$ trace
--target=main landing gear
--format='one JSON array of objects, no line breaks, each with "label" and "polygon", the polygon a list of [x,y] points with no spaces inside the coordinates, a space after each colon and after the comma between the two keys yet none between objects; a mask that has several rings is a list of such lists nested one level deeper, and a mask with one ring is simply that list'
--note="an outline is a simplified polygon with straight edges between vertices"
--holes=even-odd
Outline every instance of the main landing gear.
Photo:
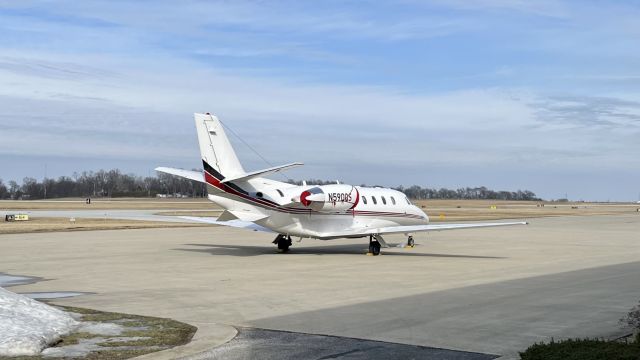
[{"label": "main landing gear", "polygon": [[373,235],[370,235],[369,246],[369,253],[373,255],[374,256],[376,256],[380,254],[381,244],[375,239]]},{"label": "main landing gear", "polygon": [[415,242],[413,238],[414,237],[410,235],[408,236],[407,245],[408,247],[413,248],[415,246]]},{"label": "main landing gear", "polygon": [[279,234],[272,243],[277,244],[278,249],[282,252],[285,253],[289,251],[289,248],[292,244],[292,240],[290,236]]}]

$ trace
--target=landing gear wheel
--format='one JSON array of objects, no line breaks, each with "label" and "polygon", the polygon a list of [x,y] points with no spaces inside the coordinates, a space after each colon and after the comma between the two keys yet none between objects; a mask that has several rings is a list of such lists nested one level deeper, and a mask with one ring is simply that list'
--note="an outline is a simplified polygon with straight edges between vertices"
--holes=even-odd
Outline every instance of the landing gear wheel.
[{"label": "landing gear wheel", "polygon": [[292,241],[290,237],[288,236],[283,235],[279,235],[276,239],[277,246],[278,248],[281,252],[285,253],[289,251],[289,247],[292,245]]},{"label": "landing gear wheel", "polygon": [[369,249],[369,253],[373,255],[374,256],[376,256],[380,254],[381,245],[380,244],[378,241],[373,239],[373,236],[370,236]]},{"label": "landing gear wheel", "polygon": [[415,246],[415,242],[412,236],[409,236],[408,239],[407,243],[408,247],[414,248],[413,247]]},{"label": "landing gear wheel", "polygon": [[380,254],[381,245],[376,241],[375,241],[371,243],[369,247],[369,250],[372,255],[377,256]]}]

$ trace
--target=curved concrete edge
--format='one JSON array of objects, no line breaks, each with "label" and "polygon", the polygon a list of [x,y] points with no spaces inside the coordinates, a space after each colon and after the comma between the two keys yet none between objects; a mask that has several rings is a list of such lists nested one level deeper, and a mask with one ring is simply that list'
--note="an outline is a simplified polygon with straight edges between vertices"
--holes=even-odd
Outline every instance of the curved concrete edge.
[{"label": "curved concrete edge", "polygon": [[238,332],[233,326],[213,323],[189,323],[197,327],[197,331],[191,341],[187,344],[162,351],[154,352],[133,358],[139,360],[157,359],[161,360],[170,359],[179,359],[195,355],[226,343],[236,337]]}]

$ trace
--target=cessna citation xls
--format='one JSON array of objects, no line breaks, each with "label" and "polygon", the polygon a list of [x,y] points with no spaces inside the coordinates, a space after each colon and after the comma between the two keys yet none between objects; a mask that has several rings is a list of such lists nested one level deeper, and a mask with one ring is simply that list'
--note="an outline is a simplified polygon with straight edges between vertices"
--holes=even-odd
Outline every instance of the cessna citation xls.
[{"label": "cessna citation xls", "polygon": [[226,210],[216,219],[193,217],[183,217],[190,220],[274,233],[278,234],[274,241],[280,251],[287,252],[292,243],[291,236],[324,240],[368,237],[370,254],[379,255],[381,247],[388,247],[382,235],[391,234],[404,234],[408,237],[407,246],[414,246],[412,234],[418,232],[514,225],[523,225],[527,222],[476,223],[460,224],[429,224],[428,216],[399,191],[385,188],[375,188],[338,184],[316,186],[306,185],[298,186],[265,178],[264,176],[302,165],[302,163],[294,163],[246,173],[239,161],[226,135],[222,124],[217,117],[208,113],[203,114],[195,113],[195,121],[203,165],[203,172],[161,167],[155,170],[208,184],[208,198]]}]

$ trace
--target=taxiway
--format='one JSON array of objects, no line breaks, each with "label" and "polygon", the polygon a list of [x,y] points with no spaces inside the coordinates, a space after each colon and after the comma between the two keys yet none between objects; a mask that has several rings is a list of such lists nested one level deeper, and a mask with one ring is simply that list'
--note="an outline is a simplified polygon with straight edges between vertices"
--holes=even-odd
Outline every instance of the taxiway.
[{"label": "taxiway", "polygon": [[[640,299],[640,216],[632,214],[616,216],[574,216],[533,219],[527,227],[464,230],[424,234],[415,237],[419,245],[412,249],[388,249],[379,257],[365,256],[367,239],[338,240],[327,242],[308,240],[293,244],[289,254],[278,254],[271,243],[272,235],[220,227],[177,228],[0,235],[0,271],[43,278],[49,281],[11,287],[15,292],[66,291],[93,293],[85,296],[55,300],[59,304],[171,318],[198,326],[200,330],[193,343],[182,349],[171,350],[163,355],[168,358],[205,351],[231,339],[235,334],[234,326],[332,335],[514,357],[532,343],[553,338],[592,336],[609,337],[621,333],[617,320]],[[404,242],[403,236],[389,236],[388,243]]]}]

